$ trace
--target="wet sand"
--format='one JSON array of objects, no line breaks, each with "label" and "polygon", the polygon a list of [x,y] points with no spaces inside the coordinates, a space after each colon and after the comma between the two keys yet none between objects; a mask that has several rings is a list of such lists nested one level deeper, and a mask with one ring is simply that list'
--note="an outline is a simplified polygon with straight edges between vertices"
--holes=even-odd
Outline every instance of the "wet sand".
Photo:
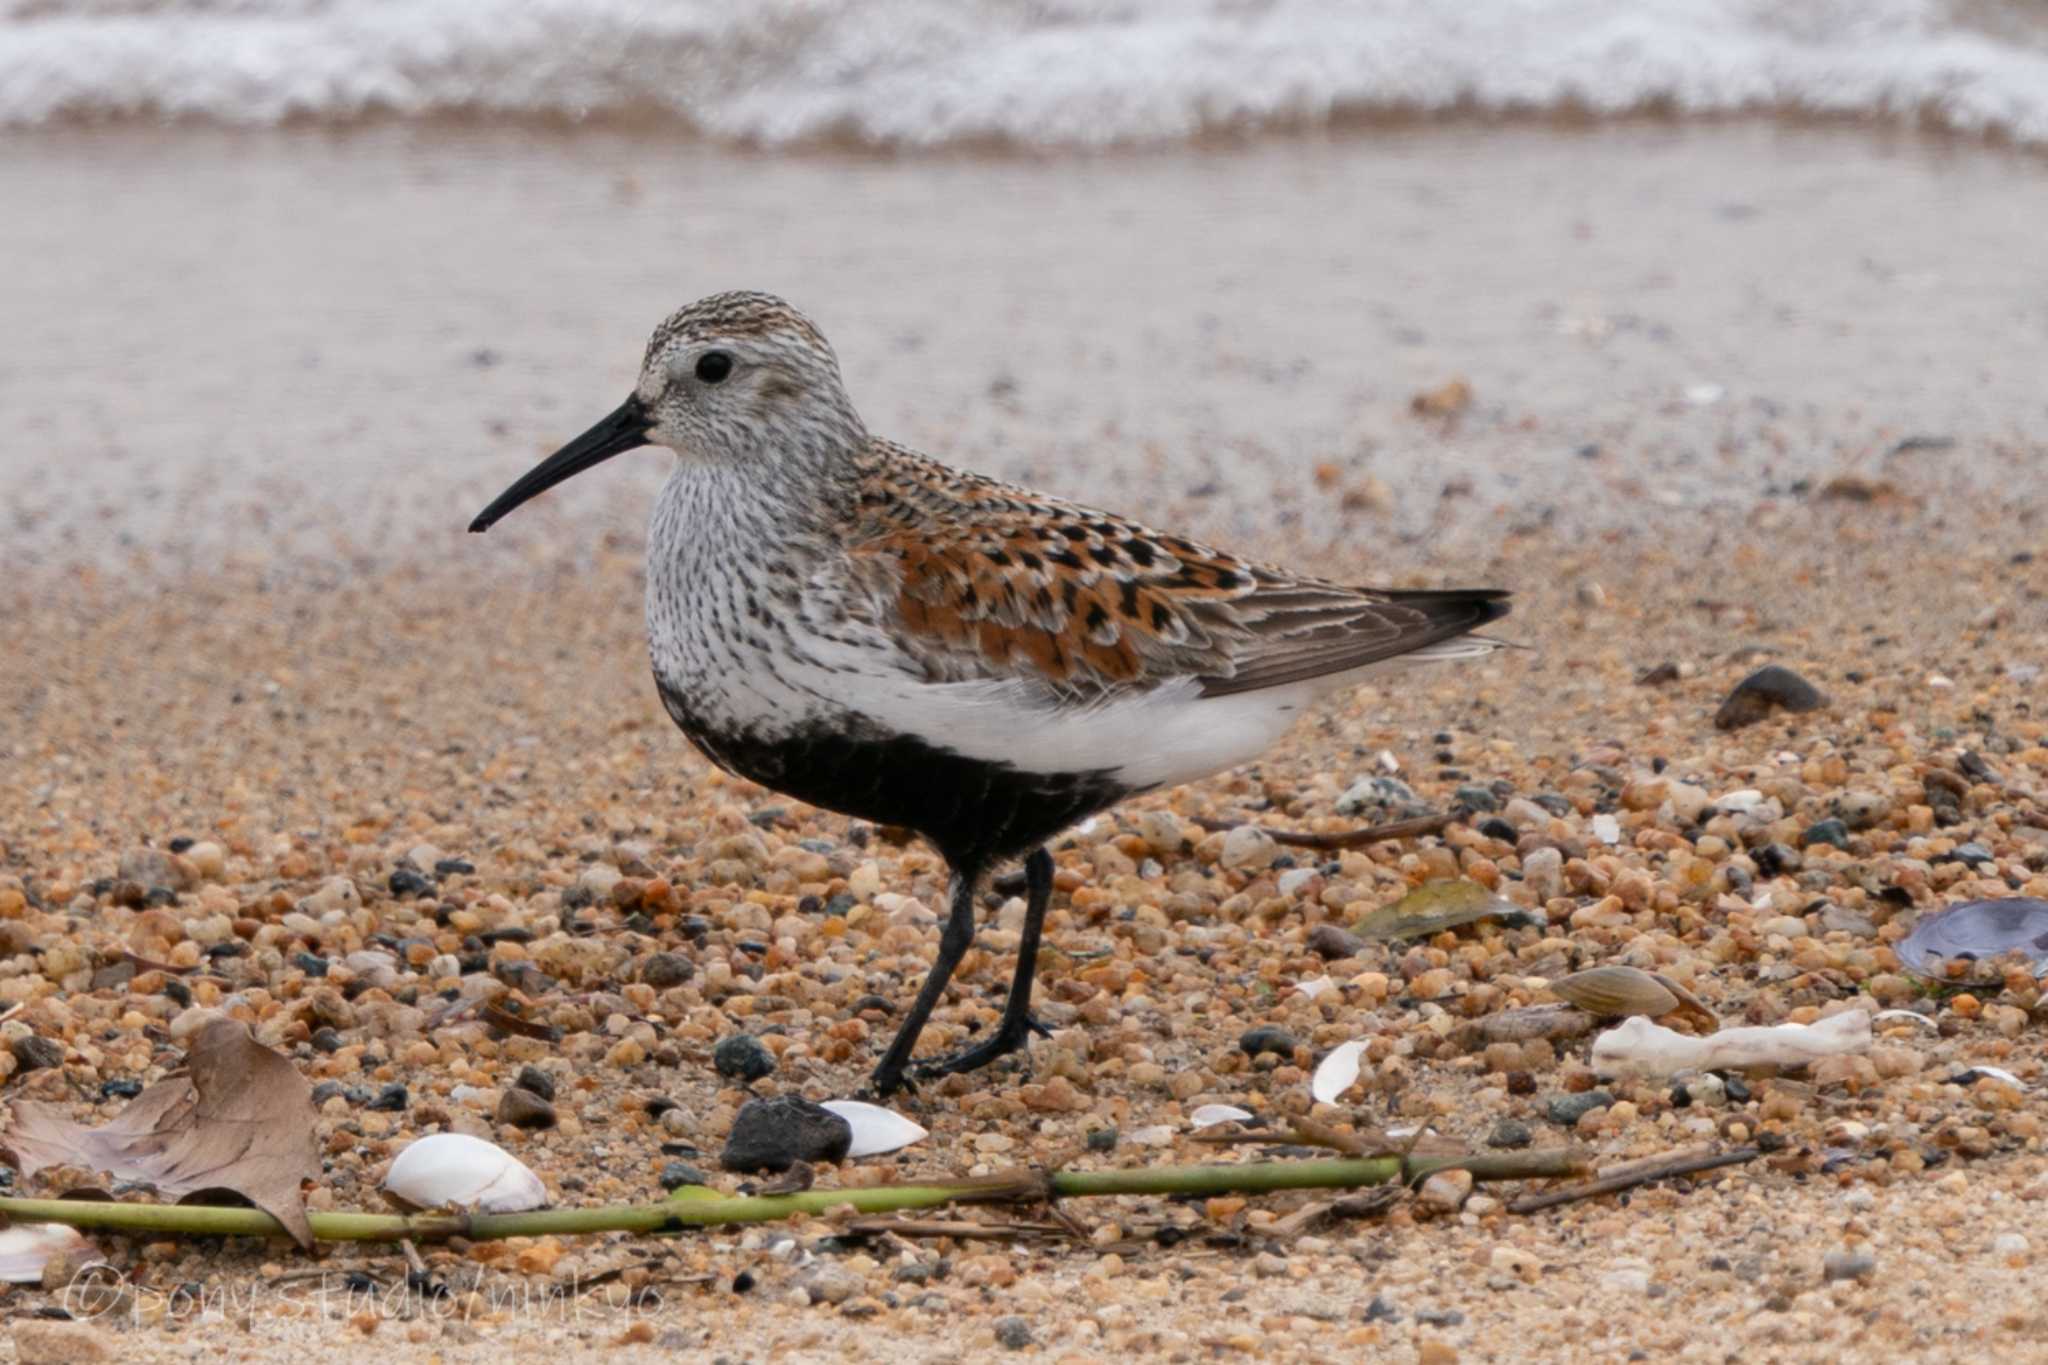
[{"label": "wet sand", "polygon": [[[1357,537],[1311,482],[1318,463],[1379,481],[1408,532],[1437,521],[1442,488],[1473,486],[1479,506],[1624,526],[1641,506],[1743,512],[1768,485],[1815,477],[1918,433],[1958,439],[1947,466],[1997,487],[2005,470],[1982,444],[2021,437],[2047,419],[2048,314],[2028,284],[2048,271],[2048,182],[2038,159],[1958,143],[1751,124],[1693,130],[1634,124],[1605,130],[1455,128],[1079,160],[752,158],[616,131],[576,135],[395,127],[349,135],[74,130],[6,140],[0,172],[34,210],[0,221],[0,252],[17,265],[0,284],[0,394],[13,430],[0,456],[9,567],[89,558],[204,567],[236,552],[345,563],[352,554],[498,563],[506,552],[459,536],[468,515],[529,461],[617,401],[653,323],[686,298],[739,285],[780,291],[820,320],[872,427],[968,466],[1180,520],[1236,543],[1283,527],[1289,543],[1355,555]],[[529,547],[549,528],[637,534],[661,458],[650,453],[558,495],[502,532]],[[1457,377],[1473,384],[1474,408],[1447,431],[1411,420],[1408,397]]]},{"label": "wet sand", "polygon": [[[2048,662],[2042,513],[2044,177],[2032,161],[1942,143],[1742,126],[1574,133],[1463,129],[1077,162],[749,160],[624,135],[70,133],[9,141],[0,170],[41,207],[0,220],[0,250],[38,265],[0,283],[7,535],[0,543],[0,900],[31,952],[0,962],[0,992],[68,1061],[7,1083],[90,1116],[102,1078],[159,1074],[181,1006],[161,992],[76,979],[74,948],[178,958],[234,937],[196,1004],[239,1011],[319,1080],[410,1090],[399,1115],[335,1097],[323,1118],[335,1205],[372,1206],[376,1170],[412,1132],[482,1125],[522,1051],[474,1030],[423,1037],[402,990],[362,992],[338,1053],[309,1048],[302,948],[338,958],[376,932],[453,953],[466,915],[531,935],[523,952],[561,983],[531,1003],[561,1028],[557,1130],[494,1130],[569,1203],[652,1197],[679,1131],[708,1170],[744,1092],[704,1065],[712,1041],[746,1028],[781,1050],[763,1093],[851,1094],[890,1023],[855,1011],[858,996],[908,997],[937,937],[914,907],[941,903],[932,859],[713,772],[673,733],[647,681],[638,602],[640,527],[659,457],[619,462],[476,539],[459,527],[510,476],[617,400],[649,325],[681,298],[740,283],[783,290],[827,328],[872,428],[947,456],[1341,576],[1514,588],[1516,652],[1333,701],[1257,767],[1142,801],[1063,846],[1037,1069],[946,1083],[916,1107],[933,1136],[901,1161],[905,1173],[1064,1160],[1099,1126],[1125,1135],[1096,1165],[1203,1158],[1180,1134],[1200,1102],[1299,1114],[1313,1056],[1357,1036],[1380,1052],[1332,1122],[1421,1121],[1478,1145],[1504,1117],[1612,1163],[1691,1142],[1783,1138],[1780,1158],[1680,1186],[1523,1218],[1483,1204],[1272,1234],[1298,1202],[1072,1204],[1100,1245],[821,1247],[826,1222],[679,1242],[665,1273],[710,1275],[657,1310],[503,1311],[468,1324],[416,1312],[255,1310],[236,1346],[258,1360],[339,1348],[482,1360],[516,1349],[611,1358],[984,1358],[1003,1315],[1024,1317],[1035,1358],[1272,1358],[1949,1360],[2037,1340],[2045,1071],[2027,983],[1959,996],[1913,988],[1889,948],[1919,914],[1970,896],[2047,893],[2048,761],[2035,672]],[[1546,997],[1540,981],[1607,960],[1659,966],[1736,1022],[1781,1022],[1870,1000],[1925,1009],[1938,1030],[1892,1023],[1875,1072],[1763,1082],[1729,1108],[1677,1108],[1664,1085],[1607,1085],[1616,1103],[1567,1129],[1546,1105],[1591,1083],[1582,1044],[1521,1060],[1446,1045],[1452,1023]],[[1286,867],[1225,868],[1198,821],[1321,829],[1386,752],[1423,803],[1449,810],[1460,786],[1499,784],[1512,839],[1476,827],[1346,857],[1282,891]],[[1323,957],[1308,938],[1451,866],[1551,915],[1551,927]],[[112,879],[124,850],[184,837],[217,843],[223,860],[160,912],[125,907]],[[436,1275],[482,1292],[619,1267],[642,1245],[598,1239],[528,1252],[530,1273],[430,1251]],[[1721,733],[1710,718],[1735,681],[1762,660],[1790,665],[1830,694],[1827,710]],[[262,1285],[278,1247],[151,1252],[107,1238],[116,1260],[147,1284]],[[930,1033],[934,1050],[985,1024],[1015,941],[996,918]],[[1780,813],[1758,828],[1696,826],[1666,810],[1674,779],[1709,794],[1761,789]],[[1798,844],[1850,794],[1880,799],[1874,822],[1773,876],[1757,850]],[[282,921],[337,875],[356,884],[368,918],[300,944]],[[475,865],[432,890],[453,929],[389,888],[420,844]],[[102,1330],[122,1358],[187,1358],[217,1329]],[[1926,812],[1968,751],[1992,765],[1944,826]],[[1457,416],[1416,415],[1409,400],[1460,376],[1476,396]],[[1288,1028],[1301,1051],[1251,1063],[1236,1039],[1259,1024]],[[691,955],[692,979],[654,994],[639,980],[653,951]],[[2017,1072],[2026,1091],[1950,1080],[1980,1063]],[[1827,1255],[1870,1252],[1869,1278],[1827,1279]],[[1180,820],[1186,842],[1147,843],[1143,814]],[[1545,847],[1564,851],[1556,885],[1524,874]],[[397,1257],[344,1249],[334,1262],[389,1272]],[[650,1097],[681,1104],[689,1124],[656,1124]],[[1505,801],[1560,796],[1554,820]],[[817,1266],[854,1277],[833,1301]]]}]

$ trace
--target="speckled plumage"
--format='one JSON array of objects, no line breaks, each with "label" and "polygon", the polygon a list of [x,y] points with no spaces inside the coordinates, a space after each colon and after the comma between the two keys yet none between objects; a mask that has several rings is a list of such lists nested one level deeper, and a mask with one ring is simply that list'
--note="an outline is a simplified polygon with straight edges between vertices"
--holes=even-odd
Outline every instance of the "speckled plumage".
[{"label": "speckled plumage", "polygon": [[[650,527],[646,617],[656,682],[669,714],[714,763],[813,804],[925,833],[956,872],[953,910],[936,965],[874,1078],[883,1092],[902,1082],[916,1035],[970,938],[974,891],[992,863],[1031,852],[1026,942],[1034,945],[1051,887],[1043,840],[1133,792],[1189,780],[1255,757],[1314,699],[1395,658],[1457,658],[1493,647],[1468,633],[1507,612],[1501,591],[1398,592],[1349,587],[1253,562],[1119,517],[959,471],[869,434],[845,392],[831,347],[813,324],[772,295],[717,294],[676,312],[653,335],[635,393],[618,411],[510,488],[472,527],[483,530],[521,501],[616,452],[649,442],[673,448],[678,462],[658,498]],[[999,1035],[943,1069],[963,1069],[1023,1044],[1033,954],[1022,950]]]}]

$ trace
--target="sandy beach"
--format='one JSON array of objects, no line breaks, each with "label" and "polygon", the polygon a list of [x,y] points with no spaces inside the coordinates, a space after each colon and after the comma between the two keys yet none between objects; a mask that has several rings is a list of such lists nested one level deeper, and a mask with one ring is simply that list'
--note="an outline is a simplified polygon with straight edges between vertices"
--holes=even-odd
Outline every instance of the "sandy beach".
[{"label": "sandy beach", "polygon": [[[1450,122],[1096,157],[741,155],[625,128],[52,129],[0,142],[0,176],[32,211],[2,215],[0,650],[0,998],[66,1059],[6,1083],[99,1122],[103,1080],[160,1075],[187,1005],[236,1013],[323,1082],[324,1207],[375,1207],[375,1174],[409,1136],[445,1127],[490,1132],[571,1204],[655,1198],[673,1160],[708,1170],[747,1094],[852,1095],[892,1025],[858,1003],[908,998],[934,948],[943,870],[929,853],[718,774],[669,725],[648,677],[640,605],[645,509],[667,458],[648,450],[565,487],[484,538],[461,530],[490,494],[624,396],[647,329],[678,302],[727,286],[775,289],[820,320],[871,429],[948,459],[1348,581],[1512,588],[1511,650],[1473,667],[1416,672],[1324,707],[1258,766],[1135,803],[1062,844],[1034,1067],[949,1080],[908,1105],[931,1138],[820,1179],[1203,1159],[1186,1115],[1210,1101],[1302,1116],[1312,1061],[1346,1039],[1371,1040],[1365,1077],[1326,1122],[1422,1122],[1481,1150],[1505,1120],[1606,1163],[1769,1134],[1771,1159],[1610,1199],[1517,1216],[1506,1192],[1275,1231],[1307,1199],[1070,1201],[1080,1236],[1016,1243],[836,1240],[830,1219],[662,1243],[663,1304],[635,1310],[596,1292],[527,1309],[488,1299],[636,1264],[651,1248],[624,1238],[424,1253],[471,1317],[411,1301],[307,1303],[260,1291],[300,1259],[284,1245],[100,1243],[135,1285],[252,1289],[226,1350],[261,1361],[321,1348],[477,1361],[522,1348],[611,1359],[1212,1359],[1933,1361],[2026,1353],[2048,1328],[2038,1301],[2047,1077],[2031,980],[1949,992],[1904,975],[1891,947],[1924,913],[1978,896],[2048,895],[2047,565],[2039,471],[2048,465],[2048,175],[2034,154],[1867,129],[1641,121],[1588,129]],[[1802,1021],[1871,1001],[1927,1016],[1883,1022],[1866,1067],[1752,1083],[1748,1100],[1678,1106],[1668,1083],[1595,1080],[1581,1039],[1513,1056],[1453,1042],[1457,1024],[1548,999],[1542,982],[1603,961],[1661,969],[1734,1023]],[[527,1002],[564,1037],[541,1057],[475,1023],[425,1030],[435,961],[481,929],[548,980]],[[1328,857],[1224,866],[1216,828],[1348,829],[1339,798],[1376,773],[1462,820],[1441,834]],[[1447,872],[1483,881],[1549,924],[1321,950],[1310,941]],[[402,943],[402,983],[355,990],[331,1052],[309,1043],[309,954],[337,961],[376,935]],[[935,1050],[990,1022],[1016,938],[995,895],[990,927],[928,1035]],[[1823,710],[1717,730],[1722,699],[1760,663],[1784,664],[1826,692]],[[154,907],[116,885],[124,852],[182,839],[219,853]],[[118,1359],[218,1355],[220,1321],[93,1324]],[[556,1076],[556,1128],[494,1126],[496,1099],[527,1060]],[[183,1003],[148,974],[96,985],[88,965],[120,950],[208,970]],[[779,1065],[748,1091],[711,1070],[710,1048],[732,1032],[760,1033]],[[362,910],[308,938],[284,920],[345,877]],[[472,868],[400,897],[390,878],[423,847]],[[1688,801],[1756,791],[1763,813],[1705,815]],[[396,1254],[366,1247],[327,1260],[403,1278]],[[1248,1058],[1239,1037],[1281,1027],[1298,1050]],[[655,953],[687,955],[688,980],[648,986]],[[1559,1123],[1551,1103],[1599,1088],[1611,1102]],[[1812,834],[1848,803],[1862,817],[1837,846]],[[18,1321],[59,1296],[23,1285],[4,1300]],[[402,1083],[396,1113],[363,1101]]]}]

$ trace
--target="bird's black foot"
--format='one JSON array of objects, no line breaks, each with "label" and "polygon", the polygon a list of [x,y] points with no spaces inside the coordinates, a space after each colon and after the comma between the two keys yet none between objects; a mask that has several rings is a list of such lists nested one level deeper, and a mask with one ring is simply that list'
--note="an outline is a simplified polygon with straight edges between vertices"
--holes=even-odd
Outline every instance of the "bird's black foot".
[{"label": "bird's black foot", "polygon": [[872,1101],[883,1101],[899,1090],[916,1094],[916,1078],[906,1073],[906,1069],[901,1067],[889,1067],[885,1065],[877,1067],[866,1086],[862,1087],[855,1098]]},{"label": "bird's black foot", "polygon": [[1011,1053],[1024,1053],[1029,1039],[1034,1034],[1048,1039],[1052,1034],[1046,1026],[1027,1012],[1013,1025],[1007,1018],[989,1038],[957,1053],[920,1064],[916,1069],[919,1079],[929,1079],[976,1070]]}]

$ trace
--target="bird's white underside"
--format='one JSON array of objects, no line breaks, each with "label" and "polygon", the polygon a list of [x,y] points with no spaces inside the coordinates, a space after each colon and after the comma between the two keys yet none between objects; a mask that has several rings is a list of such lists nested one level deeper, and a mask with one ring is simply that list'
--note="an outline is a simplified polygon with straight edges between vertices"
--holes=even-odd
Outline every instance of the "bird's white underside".
[{"label": "bird's white underside", "polygon": [[[690,689],[723,724],[771,735],[804,723],[862,721],[893,734],[908,734],[949,751],[1034,772],[1061,773],[1106,771],[1122,784],[1139,790],[1181,784],[1248,762],[1274,744],[1316,699],[1407,664],[1475,657],[1491,652],[1493,643],[1465,636],[1353,671],[1260,691],[1203,697],[1198,679],[1176,678],[1149,690],[1086,704],[1058,700],[1047,688],[1022,681],[994,680],[931,683],[895,667],[877,666],[881,656],[866,648],[823,651],[833,668],[813,670],[779,659],[774,673],[743,671]],[[820,714],[822,696],[839,715]]]}]

